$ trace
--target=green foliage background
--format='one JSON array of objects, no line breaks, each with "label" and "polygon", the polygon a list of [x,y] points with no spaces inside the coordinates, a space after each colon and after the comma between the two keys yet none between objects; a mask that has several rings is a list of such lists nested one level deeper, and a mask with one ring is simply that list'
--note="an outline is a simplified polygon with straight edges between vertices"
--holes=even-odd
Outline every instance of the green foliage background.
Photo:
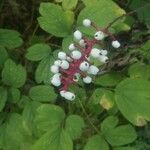
[{"label": "green foliage background", "polygon": [[[150,0],[0,0],[0,96],[0,150],[150,150],[150,46]],[[110,59],[106,66],[93,61],[106,71],[98,75],[92,84],[87,86],[82,83],[78,85],[70,87],[76,94],[76,100],[72,102],[66,101],[60,97],[57,90],[50,83],[51,74],[50,67],[56,57],[58,51],[62,50],[66,51],[70,42],[73,41],[72,34],[75,29],[80,29],[87,37],[92,37],[95,31],[90,29],[86,29],[82,27],[82,20],[88,18],[95,22],[101,27],[105,27],[118,17],[124,15],[121,19],[112,24],[110,30],[117,38],[121,42],[122,46],[118,51],[109,46],[111,42],[108,36],[105,40]]]}]

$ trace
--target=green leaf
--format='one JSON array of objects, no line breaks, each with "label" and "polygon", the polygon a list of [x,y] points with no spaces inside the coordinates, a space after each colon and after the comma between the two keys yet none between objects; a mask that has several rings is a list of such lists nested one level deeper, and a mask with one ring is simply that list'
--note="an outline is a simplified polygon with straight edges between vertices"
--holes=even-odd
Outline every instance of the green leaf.
[{"label": "green leaf", "polygon": [[61,107],[54,105],[46,104],[44,104],[40,106],[37,110],[36,116],[35,117],[35,121],[37,125],[38,129],[40,129],[42,131],[47,131],[53,128],[54,127],[55,127],[59,128],[61,124],[65,117],[65,114]]},{"label": "green leaf", "polygon": [[85,126],[83,118],[79,117],[81,116],[75,115],[71,115],[67,117],[66,122],[65,128],[67,132],[68,132],[70,136],[73,140],[79,138],[81,136],[82,132],[82,130],[84,127]]},{"label": "green leaf", "polygon": [[46,57],[49,56],[49,55],[51,51],[51,47],[50,49],[49,45],[41,43],[40,43],[33,45],[27,49],[28,53],[27,51],[26,57],[27,59],[33,61],[37,61],[41,60]]},{"label": "green leaf", "polygon": [[55,92],[53,87],[46,85],[37,85],[39,86],[35,86],[30,89],[29,94],[30,98],[35,101],[44,102],[53,102],[55,101],[57,96]]},{"label": "green leaf", "polygon": [[0,46],[0,67],[3,67],[3,65],[8,58],[8,54],[6,50],[3,46]]},{"label": "green leaf", "polygon": [[47,57],[42,60],[39,64],[36,70],[35,75],[35,79],[37,83],[41,83],[42,82],[50,84],[48,83],[50,83],[50,79],[53,74],[52,73],[50,70],[50,66],[54,63],[54,59],[51,55],[51,57]]},{"label": "green leaf", "polygon": [[107,141],[113,146],[120,146],[128,144],[133,142],[137,137],[137,135],[134,129],[131,125],[123,125],[119,126],[111,130],[109,130],[106,132],[104,132],[104,135]]},{"label": "green leaf", "polygon": [[64,12],[62,8],[58,5],[57,5],[50,3],[41,3],[39,11],[41,15],[42,16],[38,18],[38,22],[39,22],[41,28],[47,32],[55,36],[60,37],[64,37],[71,33],[71,28],[72,24],[68,23],[68,21]]},{"label": "green leaf", "polygon": [[115,128],[118,124],[118,120],[119,121],[117,117],[111,116],[108,117],[103,121],[101,125],[101,129],[103,133],[108,132],[110,131],[108,130],[111,130]]},{"label": "green leaf", "polygon": [[2,111],[5,106],[5,104],[7,100],[7,90],[2,87],[0,87],[0,113]]},{"label": "green leaf", "polygon": [[21,38],[20,39],[20,35],[17,31],[6,29],[0,29],[0,45],[6,47],[4,48],[12,49],[16,48],[22,45],[23,42]]},{"label": "green leaf", "polygon": [[[79,26],[82,26],[82,23],[83,19],[87,18],[87,17],[94,22],[99,26],[102,28],[104,28],[111,22],[118,17],[126,13],[125,12],[123,9],[122,9],[115,3],[111,0],[98,0],[100,1],[96,0],[98,1],[96,2],[91,1],[92,5],[89,5],[82,10],[78,17],[78,18],[77,22]],[[111,30],[114,29],[115,29],[115,25],[118,25],[121,21],[121,24],[124,20],[125,19],[121,19],[112,26]],[[90,32],[89,28],[87,32],[86,30],[86,33]],[[89,1],[88,2],[89,4]]]},{"label": "green leaf", "polygon": [[8,59],[5,63],[2,73],[2,81],[7,85],[11,86],[15,88],[19,88],[19,87],[23,86],[26,80],[26,72],[25,68],[21,65],[19,65],[21,64],[17,65],[10,59]]},{"label": "green leaf", "polygon": [[75,9],[76,6],[78,2],[78,0],[63,0],[62,5],[63,9],[67,10],[71,10]]},{"label": "green leaf", "polygon": [[90,138],[89,139],[85,147],[84,146],[84,150],[109,150],[109,147],[105,140],[100,136],[99,135],[95,135]]},{"label": "green leaf", "polygon": [[20,95],[20,90],[16,88],[13,88],[13,87],[9,89],[8,92],[8,101],[12,103],[17,103],[20,99],[21,93]]},{"label": "green leaf", "polygon": [[129,73],[130,77],[134,79],[135,78],[139,78],[147,80],[150,79],[150,65],[146,65],[141,63],[136,63],[132,65],[131,65],[128,70],[128,75]]},{"label": "green leaf", "polygon": [[125,117],[127,119],[132,123],[138,126],[142,126],[146,124],[146,120],[150,120],[150,108],[149,110],[150,102],[150,82],[140,79],[128,79],[124,80],[118,85],[116,89],[116,93],[115,98],[116,96],[116,102],[119,109]]},{"label": "green leaf", "polygon": [[124,77],[123,75],[118,73],[112,72],[105,74],[96,78],[95,83],[95,84],[103,86],[114,86],[118,84]]},{"label": "green leaf", "polygon": [[71,51],[69,49],[69,45],[74,42],[73,41],[73,40],[72,36],[70,36],[63,38],[62,46],[63,50],[63,51],[67,52]]},{"label": "green leaf", "polygon": [[60,128],[59,129],[57,128],[52,128],[46,133],[38,140],[36,142],[33,146],[34,147],[30,150],[50,150],[48,149],[55,150],[73,150],[73,145],[72,141],[70,137],[67,133],[67,132]]},{"label": "green leaf", "polygon": [[135,149],[137,148],[126,146],[128,147],[119,147],[112,149],[115,150],[138,150],[140,149]]}]

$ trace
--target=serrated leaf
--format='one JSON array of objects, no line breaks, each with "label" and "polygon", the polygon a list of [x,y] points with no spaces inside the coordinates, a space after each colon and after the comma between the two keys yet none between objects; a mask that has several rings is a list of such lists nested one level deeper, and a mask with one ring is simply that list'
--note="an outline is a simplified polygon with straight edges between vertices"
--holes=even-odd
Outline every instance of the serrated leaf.
[{"label": "serrated leaf", "polygon": [[65,114],[61,107],[54,105],[46,104],[44,104],[40,106],[37,110],[36,116],[35,117],[35,121],[37,125],[38,126],[36,127],[42,131],[47,131],[53,128],[54,127],[60,127],[61,124],[65,117]]},{"label": "serrated leaf", "polygon": [[95,135],[90,138],[89,139],[87,143],[84,148],[84,150],[109,150],[109,147],[105,140],[100,136],[99,135]]},{"label": "serrated leaf", "polygon": [[145,80],[139,79],[127,79],[125,80],[124,80],[117,86],[115,96],[116,102],[119,109],[126,119],[127,119],[132,123],[135,125],[140,126],[142,126],[146,124],[146,120],[150,120],[150,108],[149,110],[150,102],[150,82]]},{"label": "serrated leaf", "polygon": [[84,127],[85,126],[83,118],[77,115],[71,115],[69,116],[68,116],[66,120],[65,129],[72,139],[76,139],[80,137],[82,133],[82,130]]},{"label": "serrated leaf", "polygon": [[73,150],[73,145],[72,141],[70,137],[67,133],[67,132],[60,128],[59,129],[57,128],[52,128],[46,133],[38,140],[36,142],[33,146],[34,147],[30,150],[49,150],[47,149],[56,150]]},{"label": "serrated leaf", "polygon": [[57,5],[50,3],[41,3],[39,11],[41,15],[42,16],[38,18],[38,22],[39,22],[41,28],[47,32],[58,37],[64,37],[68,35],[71,31],[71,28],[72,24],[68,23],[67,18],[66,20],[66,16],[62,8],[58,5]]},{"label": "serrated leaf", "polygon": [[51,47],[50,49],[49,45],[41,43],[40,43],[33,45],[27,49],[28,53],[27,51],[26,57],[27,59],[33,61],[37,61],[41,60],[46,57],[49,56],[49,55],[51,51]]},{"label": "serrated leaf", "polygon": [[7,100],[7,90],[5,88],[1,87],[0,88],[0,113],[2,111],[5,106],[5,104]]},{"label": "serrated leaf", "polygon": [[19,65],[21,64],[17,65],[10,59],[8,59],[5,63],[2,73],[2,81],[7,85],[11,86],[15,88],[19,88],[19,87],[23,86],[26,80],[26,72],[25,68],[21,65]]},{"label": "serrated leaf", "polygon": [[51,57],[47,57],[42,60],[39,64],[36,70],[35,75],[35,79],[37,83],[41,83],[42,82],[50,84],[48,83],[50,83],[50,79],[53,74],[52,74],[50,70],[50,66],[54,63],[54,59],[51,55]]},{"label": "serrated leaf", "polygon": [[4,29],[0,29],[0,45],[4,47],[9,49],[13,49],[18,47],[22,45],[23,42],[21,38],[20,37],[20,33],[18,33],[18,32],[14,30]]},{"label": "serrated leaf", "polygon": [[[84,19],[88,17],[88,19],[92,20],[93,22],[98,23],[96,24],[102,28],[104,28],[111,22],[116,18],[126,13],[125,12],[125,11],[119,7],[116,3],[111,0],[99,0],[99,1],[97,0],[96,2],[90,1],[86,2],[88,3],[92,3],[92,5],[86,5],[88,6],[84,8],[80,13],[78,17],[78,18],[77,22],[79,26],[83,26],[82,25],[83,18]],[[110,30],[115,29],[115,25],[118,25],[121,21],[121,24],[124,20],[125,19],[120,19],[119,21],[114,24],[113,25]],[[90,32],[90,30],[88,31],[86,31],[86,33]]]},{"label": "serrated leaf", "polygon": [[76,6],[78,2],[78,0],[63,0],[62,3],[62,5],[63,9],[67,10],[71,10],[75,9]]},{"label": "serrated leaf", "polygon": [[46,85],[37,85],[39,86],[35,86],[30,89],[29,94],[30,98],[35,101],[44,102],[53,102],[55,101],[57,96],[55,92],[53,87]]}]

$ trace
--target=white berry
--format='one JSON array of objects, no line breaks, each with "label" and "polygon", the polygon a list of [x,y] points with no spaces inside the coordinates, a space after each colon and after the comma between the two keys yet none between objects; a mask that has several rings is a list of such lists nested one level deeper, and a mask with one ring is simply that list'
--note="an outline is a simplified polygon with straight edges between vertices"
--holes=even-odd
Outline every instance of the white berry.
[{"label": "white berry", "polygon": [[64,98],[71,101],[75,99],[75,97],[74,93],[69,92],[65,92],[64,94]]},{"label": "white berry", "polygon": [[87,19],[84,19],[83,21],[83,25],[86,27],[90,27],[91,25],[91,20]]},{"label": "white berry", "polygon": [[74,59],[80,59],[82,55],[80,51],[75,50],[75,52],[74,50],[71,54],[71,57]]},{"label": "white berry", "polygon": [[82,38],[79,42],[79,45],[83,47],[85,47],[86,44],[84,40]]},{"label": "white berry", "polygon": [[98,75],[96,74],[100,71],[99,70],[96,66],[92,65],[89,67],[88,73],[94,75]]},{"label": "white berry", "polygon": [[105,36],[103,32],[101,31],[99,31],[95,33],[94,38],[97,40],[102,40],[104,37]]},{"label": "white berry", "polygon": [[60,94],[63,98],[65,95],[66,91],[62,90],[61,92],[60,90]]},{"label": "white berry", "polygon": [[50,69],[52,73],[58,73],[59,71],[59,67],[56,65],[52,65]]},{"label": "white berry", "polygon": [[78,40],[81,40],[82,38],[82,33],[78,30],[74,32],[74,38]]},{"label": "white berry", "polygon": [[61,60],[57,60],[53,63],[55,64],[53,65],[60,66],[61,62]]},{"label": "white berry", "polygon": [[93,48],[91,51],[90,56],[95,57],[93,58],[98,58],[100,54],[100,50],[96,48]]},{"label": "white berry", "polygon": [[65,60],[67,56],[65,52],[59,52],[58,54],[58,58],[62,60]]},{"label": "white berry", "polygon": [[75,50],[75,45],[73,43],[69,45],[69,50],[72,50],[70,51]]},{"label": "white berry", "polygon": [[76,82],[78,82],[80,77],[80,74],[78,73],[77,72],[74,76],[73,80]]},{"label": "white berry", "polygon": [[116,40],[114,41],[112,41],[112,46],[115,48],[119,48],[120,47],[120,43]]},{"label": "white berry", "polygon": [[99,59],[102,63],[106,63],[108,59],[108,57],[106,56],[100,56]]},{"label": "white berry", "polygon": [[108,51],[106,50],[100,50],[100,54],[104,56],[106,56],[108,53]]},{"label": "white berry", "polygon": [[52,78],[51,82],[54,86],[58,86],[57,87],[61,85],[60,74],[59,73],[55,74]]},{"label": "white berry", "polygon": [[92,78],[89,76],[85,76],[87,77],[83,78],[83,82],[87,84],[90,84],[92,82]]},{"label": "white berry", "polygon": [[82,71],[87,71],[89,68],[89,63],[85,61],[84,61],[80,64],[79,69]]},{"label": "white berry", "polygon": [[69,68],[69,64],[66,60],[62,60],[60,66],[62,69],[68,69]]}]

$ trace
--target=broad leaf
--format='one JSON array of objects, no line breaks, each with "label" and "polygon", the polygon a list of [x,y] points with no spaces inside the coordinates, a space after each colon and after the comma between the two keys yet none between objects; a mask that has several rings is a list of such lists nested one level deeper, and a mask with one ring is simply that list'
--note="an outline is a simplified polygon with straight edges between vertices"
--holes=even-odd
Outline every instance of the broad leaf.
[{"label": "broad leaf", "polygon": [[42,130],[43,131],[47,131],[53,128],[54,127],[60,127],[61,124],[65,117],[65,114],[61,107],[54,105],[46,104],[44,104],[40,106],[37,110],[36,116],[35,117],[35,121],[37,125],[38,129]]},{"label": "broad leaf", "polygon": [[10,59],[8,59],[5,63],[2,73],[2,80],[5,84],[13,87],[18,88],[24,85],[24,84],[26,80],[26,72],[25,68],[21,65],[19,65],[21,64],[17,65]]},{"label": "broad leaf", "polygon": [[63,9],[67,10],[71,10],[75,9],[76,6],[78,2],[78,0],[63,0],[62,5]]},{"label": "broad leaf", "polygon": [[84,150],[109,150],[109,147],[105,140],[100,136],[99,135],[95,135],[90,138],[89,139],[85,147],[84,146]]},{"label": "broad leaf", "polygon": [[115,98],[116,96],[116,102],[119,109],[122,113],[126,119],[127,119],[134,124],[138,126],[142,126],[146,124],[146,120],[150,121],[150,108],[149,110],[150,102],[150,82],[140,79],[127,79],[125,80],[124,80],[118,85],[116,89],[116,93]]},{"label": "broad leaf", "polygon": [[41,3],[39,11],[41,15],[42,16],[38,18],[38,22],[39,22],[41,28],[51,34],[58,37],[64,37],[68,35],[71,31],[71,26],[73,25],[69,23],[63,10],[59,5],[57,5],[50,3]]},{"label": "broad leaf", "polygon": [[30,98],[35,101],[44,102],[54,102],[57,96],[55,92],[53,87],[46,85],[37,85],[39,86],[35,86],[30,89],[29,94]]},{"label": "broad leaf", "polygon": [[20,39],[20,35],[17,31],[6,29],[0,29],[0,45],[5,47],[9,49],[13,49],[18,47],[22,45],[23,42],[21,38]]},{"label": "broad leaf", "polygon": [[73,145],[72,141],[70,137],[67,133],[67,132],[60,128],[59,129],[55,128],[52,128],[46,133],[38,140],[36,142],[33,146],[34,147],[30,150],[50,150],[48,149],[55,150],[73,150]]},{"label": "broad leaf", "polygon": [[79,117],[81,116],[75,115],[71,115],[67,117],[66,122],[65,128],[67,132],[68,132],[72,139],[76,139],[80,137],[82,133],[82,129],[83,129],[85,125],[84,126],[84,122],[83,118]]},{"label": "broad leaf", "polygon": [[28,53],[27,51],[26,57],[27,59],[33,61],[37,61],[41,60],[46,57],[49,56],[49,55],[51,51],[51,49],[47,44],[39,43],[40,44],[36,44],[32,46],[27,49]]}]

